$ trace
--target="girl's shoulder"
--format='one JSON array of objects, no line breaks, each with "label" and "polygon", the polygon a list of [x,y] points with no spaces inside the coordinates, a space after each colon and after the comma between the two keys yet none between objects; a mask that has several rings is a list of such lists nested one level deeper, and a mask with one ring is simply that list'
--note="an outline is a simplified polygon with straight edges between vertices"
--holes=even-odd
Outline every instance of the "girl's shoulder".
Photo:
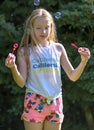
[{"label": "girl's shoulder", "polygon": [[21,55],[22,56],[29,55],[30,49],[29,45],[28,47],[26,46],[22,46],[24,47],[19,47],[18,52],[17,52],[19,56]]},{"label": "girl's shoulder", "polygon": [[55,43],[55,47],[56,45],[57,50],[62,52],[62,51],[66,49],[64,48],[63,44],[59,43]]},{"label": "girl's shoulder", "polygon": [[30,47],[28,46],[29,47],[26,46],[22,46],[24,47],[20,47],[18,50],[18,57],[25,60],[26,61],[28,70],[29,70],[29,64],[30,66],[29,59],[30,51]]},{"label": "girl's shoulder", "polygon": [[56,42],[55,45],[59,47],[64,47],[62,43]]},{"label": "girl's shoulder", "polygon": [[22,56],[24,53],[24,47],[19,47],[17,52],[18,56]]}]

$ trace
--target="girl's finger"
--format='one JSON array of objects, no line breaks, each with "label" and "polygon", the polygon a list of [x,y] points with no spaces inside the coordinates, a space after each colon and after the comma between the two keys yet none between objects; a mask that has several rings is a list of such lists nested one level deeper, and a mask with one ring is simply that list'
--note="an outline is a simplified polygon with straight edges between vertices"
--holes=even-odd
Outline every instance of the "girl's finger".
[{"label": "girl's finger", "polygon": [[90,49],[83,47],[81,47],[77,50],[80,52],[88,52],[89,50]]},{"label": "girl's finger", "polygon": [[84,50],[81,46],[79,49],[78,47],[78,52],[83,52]]},{"label": "girl's finger", "polygon": [[14,57],[14,54],[10,53],[9,54],[8,56],[10,57]]}]

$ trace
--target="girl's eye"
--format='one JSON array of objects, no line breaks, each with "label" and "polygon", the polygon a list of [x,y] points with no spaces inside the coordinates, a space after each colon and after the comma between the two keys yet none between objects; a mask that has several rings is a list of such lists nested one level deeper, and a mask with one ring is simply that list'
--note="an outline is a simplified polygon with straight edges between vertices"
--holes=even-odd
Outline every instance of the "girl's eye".
[{"label": "girl's eye", "polygon": [[35,28],[38,29],[42,29],[39,27]]},{"label": "girl's eye", "polygon": [[44,28],[47,29],[48,29],[48,27]]},{"label": "girl's eye", "polygon": [[[45,29],[49,29],[49,26],[47,26],[43,28]],[[39,27],[36,27],[36,29],[44,29],[40,27]]]},{"label": "girl's eye", "polygon": [[46,27],[45,28],[45,29],[49,29],[49,26],[48,26]]}]

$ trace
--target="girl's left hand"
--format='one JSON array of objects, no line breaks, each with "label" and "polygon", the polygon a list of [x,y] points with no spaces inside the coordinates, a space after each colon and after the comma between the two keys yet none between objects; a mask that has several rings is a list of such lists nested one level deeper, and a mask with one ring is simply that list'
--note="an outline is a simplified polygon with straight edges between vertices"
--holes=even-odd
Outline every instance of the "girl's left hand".
[{"label": "girl's left hand", "polygon": [[15,66],[15,62],[16,58],[14,54],[13,53],[9,53],[5,61],[5,65],[9,68],[11,68]]},{"label": "girl's left hand", "polygon": [[84,61],[88,61],[90,59],[91,53],[90,55],[90,50],[88,48],[84,47],[80,47],[79,49],[78,47],[78,52],[79,52],[81,56],[81,60]]}]

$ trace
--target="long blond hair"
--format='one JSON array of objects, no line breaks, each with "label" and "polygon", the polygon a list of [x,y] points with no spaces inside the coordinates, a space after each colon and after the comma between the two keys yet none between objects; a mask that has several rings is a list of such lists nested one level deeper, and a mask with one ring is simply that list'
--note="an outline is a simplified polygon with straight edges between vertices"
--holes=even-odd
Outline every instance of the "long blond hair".
[{"label": "long blond hair", "polygon": [[38,44],[34,35],[33,28],[34,21],[39,17],[43,17],[41,16],[46,17],[48,17],[50,20],[52,25],[51,32],[49,38],[49,42],[50,40],[56,42],[57,41],[56,30],[56,29],[52,15],[46,10],[41,8],[40,8],[38,9],[33,10],[33,11],[26,21],[25,26],[24,32],[21,42],[20,47],[27,46],[30,44],[32,45],[32,47],[36,46]]},{"label": "long blond hair", "polygon": [[52,15],[46,10],[42,8],[40,8],[38,9],[33,10],[33,11],[26,21],[24,28],[24,33],[22,38],[21,43],[19,47],[19,51],[18,51],[20,54],[20,50],[23,46],[24,50],[24,54],[26,58],[26,61],[29,69],[30,64],[29,57],[30,51],[30,47],[28,46],[31,46],[34,51],[34,46],[37,46],[38,44],[38,43],[34,35],[33,27],[34,21],[39,17],[43,17],[41,16],[49,18],[50,21],[52,26],[51,25],[51,30],[48,40],[51,41],[57,42],[56,28],[54,22]]}]

